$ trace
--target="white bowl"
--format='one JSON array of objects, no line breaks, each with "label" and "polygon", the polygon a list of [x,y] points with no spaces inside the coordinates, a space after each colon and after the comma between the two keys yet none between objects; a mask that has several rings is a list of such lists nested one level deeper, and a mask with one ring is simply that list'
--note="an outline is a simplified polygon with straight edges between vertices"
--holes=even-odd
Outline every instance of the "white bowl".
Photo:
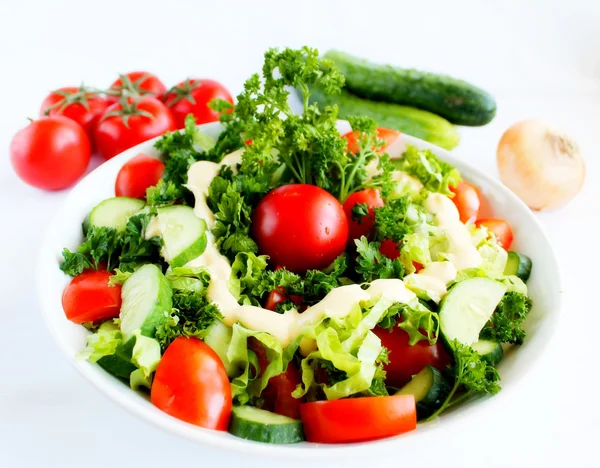
[{"label": "white bowl", "polygon": [[[423,451],[444,428],[451,428],[459,421],[477,418],[492,401],[501,402],[518,383],[540,356],[549,340],[557,323],[562,300],[562,285],[559,268],[555,254],[544,231],[530,210],[511,192],[499,182],[465,163],[447,151],[413,137],[406,136],[406,142],[419,148],[432,149],[436,155],[457,167],[465,179],[479,186],[493,207],[496,216],[506,219],[513,228],[515,239],[513,249],[532,257],[534,267],[528,285],[534,306],[526,322],[527,338],[524,345],[506,354],[500,366],[503,390],[491,399],[485,398],[461,406],[432,422],[418,425],[417,430],[397,437],[366,443],[339,445],[323,445],[304,443],[288,446],[269,445],[242,440],[227,433],[208,430],[180,421],[155,408],[146,397],[135,392],[95,364],[76,358],[77,353],[85,346],[87,330],[66,320],[61,303],[61,296],[70,279],[58,269],[62,248],[67,247],[73,249],[82,241],[81,223],[91,208],[104,199],[114,196],[114,184],[117,173],[124,163],[139,153],[156,154],[151,140],[130,149],[107,162],[91,173],[72,190],[48,230],[40,252],[37,274],[37,293],[48,326],[67,359],[89,380],[106,395],[131,412],[164,429],[198,442],[227,450],[292,459],[329,459],[335,457],[377,456],[391,447]],[[216,137],[220,131],[219,123],[202,125],[203,132]]]}]

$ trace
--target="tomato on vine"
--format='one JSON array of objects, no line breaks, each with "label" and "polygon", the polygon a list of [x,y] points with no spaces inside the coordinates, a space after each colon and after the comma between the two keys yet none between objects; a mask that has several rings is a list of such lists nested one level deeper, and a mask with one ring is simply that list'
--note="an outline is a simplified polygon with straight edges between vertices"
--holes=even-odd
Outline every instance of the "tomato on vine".
[{"label": "tomato on vine", "polygon": [[98,92],[82,85],[79,87],[65,87],[52,91],[44,100],[40,109],[40,116],[64,116],[80,124],[92,140],[95,128],[100,118],[110,104],[108,100]]},{"label": "tomato on vine", "polygon": [[136,97],[150,95],[158,99],[162,99],[167,90],[163,82],[155,75],[151,73],[143,71],[135,71],[120,75],[119,78],[112,83],[108,91],[109,99],[113,102],[118,101],[122,96],[129,97]]},{"label": "tomato on vine", "polygon": [[169,110],[164,104],[154,97],[147,96],[139,98],[123,98],[118,102],[110,106],[102,117],[95,131],[95,140],[99,151],[105,159],[109,159],[131,147],[150,139],[176,129],[175,123]]},{"label": "tomato on vine", "polygon": [[187,79],[170,89],[166,95],[164,101],[166,105],[170,108],[178,128],[185,128],[185,117],[190,113],[194,115],[197,124],[219,121],[219,113],[209,107],[209,103],[213,100],[220,99],[233,104],[233,98],[227,89],[217,81],[205,79]]}]

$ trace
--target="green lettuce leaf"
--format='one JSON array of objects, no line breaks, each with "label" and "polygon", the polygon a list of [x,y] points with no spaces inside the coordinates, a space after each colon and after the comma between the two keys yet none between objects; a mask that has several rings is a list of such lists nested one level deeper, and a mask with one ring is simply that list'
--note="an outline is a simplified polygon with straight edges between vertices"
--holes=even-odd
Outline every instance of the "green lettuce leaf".
[{"label": "green lettuce leaf", "polygon": [[[239,375],[233,377],[231,383],[233,398],[240,404],[244,404],[259,397],[271,378],[284,372],[298,347],[299,339],[283,349],[280,341],[268,333],[253,331],[239,324],[234,324],[232,337],[227,353],[227,357],[232,367],[240,369]],[[269,364],[260,378],[260,368],[256,354],[248,346],[248,340],[251,336],[264,346]]]},{"label": "green lettuce leaf", "polygon": [[87,336],[87,345],[78,355],[79,358],[86,359],[92,362],[96,362],[106,356],[112,355],[116,352],[117,348],[122,342],[122,335],[119,328],[119,319],[107,321],[101,324],[97,331]]},{"label": "green lettuce leaf", "polygon": [[[328,317],[304,331],[303,337],[316,340],[318,350],[312,352],[302,360],[301,366],[302,374],[302,383],[293,393],[294,398],[300,398],[308,394],[314,394],[319,387],[329,400],[342,398],[369,390],[378,369],[377,361],[383,350],[380,340],[371,330],[382,318],[393,303],[385,298],[381,298],[364,313],[359,305],[344,318]],[[345,376],[336,382],[321,383],[317,382],[315,371],[318,367],[323,367],[322,362],[326,362],[325,366],[336,370],[336,374]]]},{"label": "green lettuce leaf", "polygon": [[419,150],[415,147],[408,145],[406,151],[399,160],[395,161],[395,166],[400,170],[414,177],[420,181],[428,191],[442,193],[446,195],[453,196],[450,187],[456,187],[461,179],[459,171],[450,164],[439,159],[435,155],[431,150]]},{"label": "green lettuce leaf", "polygon": [[132,353],[131,362],[137,366],[143,373],[144,377],[149,378],[151,374],[155,371],[158,364],[161,358],[161,347],[157,340],[141,335],[139,330],[134,333],[135,338],[136,338]]}]

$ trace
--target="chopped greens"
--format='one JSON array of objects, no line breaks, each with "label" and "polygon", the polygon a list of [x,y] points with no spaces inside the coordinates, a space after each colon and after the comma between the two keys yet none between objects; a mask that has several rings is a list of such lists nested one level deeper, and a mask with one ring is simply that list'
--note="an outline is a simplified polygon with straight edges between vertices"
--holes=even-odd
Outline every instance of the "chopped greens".
[{"label": "chopped greens", "polygon": [[[449,394],[444,402],[427,420],[433,419],[450,407],[473,396],[486,394],[493,395],[499,392],[500,388],[499,382],[500,378],[498,371],[487,363],[479,354],[470,347],[462,344],[455,339],[450,345],[453,350],[455,363],[452,369],[455,381],[453,386]],[[465,390],[459,396],[455,397],[457,390],[461,389]]]},{"label": "chopped greens", "polygon": [[160,238],[145,239],[144,232],[153,215],[149,213],[142,213],[129,218],[124,231],[120,232],[113,228],[90,226],[87,231],[84,242],[73,252],[65,248],[62,254],[64,259],[60,266],[62,271],[71,276],[77,276],[87,269],[95,269],[104,268],[110,271],[117,269],[126,272],[135,270],[140,264],[149,262],[162,264],[162,260],[159,253],[162,242]]},{"label": "chopped greens", "polygon": [[498,305],[490,321],[484,328],[481,333],[481,338],[494,340],[501,343],[522,344],[525,338],[526,333],[522,326],[532,306],[532,300],[525,295],[517,292],[508,291],[504,296]]},{"label": "chopped greens", "polygon": [[452,197],[451,187],[456,187],[461,180],[459,171],[448,163],[437,158],[431,150],[419,150],[415,147],[409,145],[401,158],[395,162],[396,168],[416,178],[424,185],[426,190],[433,192],[438,192]]}]

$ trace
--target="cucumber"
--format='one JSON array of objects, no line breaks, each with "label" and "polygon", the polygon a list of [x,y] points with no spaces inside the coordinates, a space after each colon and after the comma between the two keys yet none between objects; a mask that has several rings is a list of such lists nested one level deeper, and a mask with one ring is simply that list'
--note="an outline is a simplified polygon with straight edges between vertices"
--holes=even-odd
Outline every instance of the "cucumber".
[{"label": "cucumber", "polygon": [[464,345],[471,345],[477,341],[481,331],[492,315],[507,289],[503,284],[488,278],[480,277],[475,277],[456,283],[445,296],[440,305],[439,314],[440,331],[445,340],[449,343],[455,340]]},{"label": "cucumber", "polygon": [[142,209],[145,205],[144,201],[138,199],[125,197],[114,197],[105,200],[94,207],[84,221],[83,226],[84,233],[86,233],[90,226],[114,228],[119,231],[124,230],[127,224],[128,219]]},{"label": "cucumber", "polygon": [[205,250],[207,241],[206,234],[206,225],[205,221],[197,217],[191,207],[179,205],[158,209],[157,215],[148,226],[146,233],[146,238],[158,236],[162,237],[163,243],[161,254],[172,268],[180,267],[201,255]]},{"label": "cucumber", "polygon": [[381,101],[412,106],[434,113],[457,125],[478,126],[488,124],[496,115],[496,103],[494,98],[487,92],[464,81],[444,75],[372,63],[345,53],[333,50],[325,53],[324,58],[333,60],[345,77],[345,85],[348,91],[365,98]]},{"label": "cucumber", "polygon": [[165,323],[172,308],[172,290],[168,281],[158,267],[153,264],[145,264],[137,270],[127,279],[123,285],[121,294],[122,298],[122,304],[120,314],[121,323],[120,327],[125,342],[132,337],[138,329],[142,335],[153,338],[157,327]]},{"label": "cucumber", "polygon": [[120,378],[128,381],[132,372],[138,368],[131,362],[131,360],[134,346],[136,341],[135,336],[127,341],[121,343],[117,346],[114,354],[105,356],[99,359],[96,363],[108,372]]},{"label": "cucumber", "polygon": [[508,257],[504,273],[506,275],[515,275],[525,282],[529,279],[531,273],[532,267],[532,260],[528,257],[526,255],[511,251],[508,253]]},{"label": "cucumber", "polygon": [[214,324],[210,328],[204,340],[205,343],[213,349],[222,360],[228,376],[232,378],[239,374],[237,367],[232,364],[227,357],[227,352],[232,339],[233,329],[217,319]]},{"label": "cucumber", "polygon": [[339,109],[338,117],[344,119],[354,116],[365,116],[373,118],[380,126],[397,130],[432,143],[449,150],[457,146],[461,137],[456,128],[445,119],[429,112],[411,107],[365,100],[343,91],[338,95],[328,95],[319,90],[315,90],[310,97],[310,103],[317,102],[321,107],[326,106],[337,105]]},{"label": "cucumber", "polygon": [[412,394],[415,398],[418,418],[421,419],[428,417],[442,405],[449,393],[451,387],[440,371],[434,367],[427,365],[423,370],[414,376],[408,383],[397,392],[396,395],[405,395]]},{"label": "cucumber", "polygon": [[235,406],[232,411],[231,420],[229,428],[229,432],[234,435],[241,438],[255,441],[274,444],[289,444],[301,442],[304,438],[301,421],[250,406]]},{"label": "cucumber", "polygon": [[503,356],[503,349],[500,343],[495,342],[490,340],[479,340],[470,346],[487,361],[490,366],[495,366],[502,360]]}]

